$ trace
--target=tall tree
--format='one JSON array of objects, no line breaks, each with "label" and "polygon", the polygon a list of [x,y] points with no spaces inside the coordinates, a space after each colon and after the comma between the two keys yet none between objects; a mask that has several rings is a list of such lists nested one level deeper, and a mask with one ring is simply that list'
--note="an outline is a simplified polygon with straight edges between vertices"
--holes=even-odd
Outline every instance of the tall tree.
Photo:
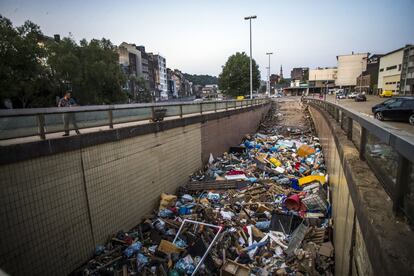
[{"label": "tall tree", "polygon": [[108,40],[104,38],[100,40],[93,39],[89,43],[85,40],[80,41],[80,58],[82,66],[83,81],[79,97],[83,102],[88,103],[100,104],[121,103],[126,101],[126,95],[121,88],[122,84],[126,81],[126,77],[121,70],[118,61],[118,55],[116,51],[116,47]]},{"label": "tall tree", "polygon": [[126,77],[121,70],[118,61],[118,55],[115,47],[110,41],[105,39],[88,41],[82,40],[78,46],[71,38],[65,38],[58,42],[52,42],[48,43],[48,62],[55,82],[55,86],[61,95],[67,90],[71,90],[75,98],[83,105],[92,104],[103,104],[122,103],[126,101],[126,94],[122,91],[121,86],[125,81]]},{"label": "tall tree", "polygon": [[143,77],[138,77],[138,78],[134,76],[130,76],[130,78],[129,79],[133,81],[135,84],[137,92],[136,92],[134,101],[141,103],[148,103],[153,101],[153,97],[150,91],[147,83]]},{"label": "tall tree", "polygon": [[43,105],[44,104],[39,97],[50,92],[48,89],[48,85],[44,85],[49,76],[44,63],[46,56],[45,50],[41,43],[43,36],[38,26],[28,20],[21,26],[14,28],[10,20],[0,15],[0,96],[1,100],[10,99],[20,107],[24,107],[33,106],[37,99],[37,104]]},{"label": "tall tree", "polygon": [[[229,57],[219,77],[219,81],[218,82],[220,90],[222,90],[224,94],[235,97],[237,96],[248,95],[250,92],[250,60],[248,56],[243,52],[237,52],[237,53]],[[253,79],[253,90],[257,90],[260,86],[260,73],[259,68],[254,59],[252,63],[253,73],[252,75]]]}]

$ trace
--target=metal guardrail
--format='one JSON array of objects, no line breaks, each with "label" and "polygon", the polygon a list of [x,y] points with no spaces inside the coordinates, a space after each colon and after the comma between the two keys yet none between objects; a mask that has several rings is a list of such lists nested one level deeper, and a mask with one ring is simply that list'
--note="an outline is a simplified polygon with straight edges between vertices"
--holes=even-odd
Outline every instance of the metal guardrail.
[{"label": "metal guardrail", "polygon": [[339,123],[342,129],[346,132],[348,140],[352,141],[358,150],[360,159],[366,162],[376,175],[384,188],[393,201],[393,209],[396,214],[403,214],[409,219],[410,223],[414,223],[414,141],[397,130],[389,128],[371,117],[356,113],[349,109],[327,101],[310,98],[304,98],[305,102],[326,112]]},{"label": "metal guardrail", "polygon": [[202,114],[208,112],[216,112],[234,109],[244,108],[252,106],[261,105],[268,102],[268,99],[254,99],[250,100],[239,100],[211,101],[195,103],[193,102],[159,103],[137,104],[108,105],[90,106],[83,106],[59,108],[55,107],[49,108],[16,109],[4,110],[0,110],[0,140],[19,138],[33,136],[38,136],[44,140],[48,134],[64,131],[63,116],[70,114],[69,128],[73,131],[74,127],[72,121],[75,121],[79,129],[107,126],[111,129],[117,124],[149,120],[158,121],[170,117],[182,117],[186,115],[195,114]]}]

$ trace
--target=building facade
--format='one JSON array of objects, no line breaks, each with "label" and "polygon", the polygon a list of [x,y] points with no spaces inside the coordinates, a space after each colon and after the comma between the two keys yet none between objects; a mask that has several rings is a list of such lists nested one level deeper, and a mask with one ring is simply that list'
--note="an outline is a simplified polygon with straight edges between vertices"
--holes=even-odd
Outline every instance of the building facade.
[{"label": "building facade", "polygon": [[127,82],[124,84],[123,89],[128,93],[129,93],[132,98],[136,98],[137,94],[139,90],[134,79],[138,78],[138,77],[142,76],[142,63],[141,52],[137,48],[135,44],[130,44],[123,42],[118,46],[119,62],[122,69],[128,78]]},{"label": "building facade", "polygon": [[312,93],[319,93],[327,89],[331,88],[335,86],[335,82],[337,75],[337,71],[338,71],[336,67],[327,67],[323,68],[319,67],[319,68],[309,70],[308,83],[309,81],[309,92]]},{"label": "building facade", "polygon": [[147,83],[149,88],[149,78],[150,80],[149,68],[148,53],[146,53],[145,48],[144,46],[139,46],[135,47],[140,51],[141,55],[141,66],[142,76],[145,80]]},{"label": "building facade", "polygon": [[400,94],[405,95],[414,95],[414,45],[407,45],[404,49],[402,65],[401,77],[400,86]]},{"label": "building facade", "polygon": [[404,48],[400,48],[386,54],[380,58],[379,70],[378,77],[378,93],[388,90],[393,92],[393,94],[397,94],[400,90],[400,86],[402,66],[404,50]]},{"label": "building facade", "polygon": [[309,68],[305,67],[301,67],[297,68],[293,68],[291,72],[291,79],[294,80],[304,81],[307,80],[309,71]]},{"label": "building facade", "polygon": [[364,92],[368,94],[376,94],[378,90],[378,77],[380,58],[384,55],[374,54],[368,58],[366,70],[357,78],[357,82],[356,89],[359,92]]},{"label": "building facade", "polygon": [[166,59],[162,56],[158,54],[157,55],[153,55],[154,59],[154,71],[155,79],[156,93],[156,97],[160,99],[160,100],[164,100],[168,99],[168,91],[167,74]]},{"label": "building facade", "polygon": [[357,80],[358,76],[360,76],[362,72],[366,70],[367,66],[368,53],[353,53],[353,51],[351,55],[341,55],[337,56],[337,76],[335,81],[335,85],[339,87],[344,88],[347,90],[353,89],[356,85]]}]

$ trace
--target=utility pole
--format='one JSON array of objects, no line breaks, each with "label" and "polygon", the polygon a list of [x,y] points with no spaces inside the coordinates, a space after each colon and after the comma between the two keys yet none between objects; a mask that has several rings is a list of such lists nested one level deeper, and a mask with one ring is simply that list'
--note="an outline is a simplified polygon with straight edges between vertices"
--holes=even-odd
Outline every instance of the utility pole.
[{"label": "utility pole", "polygon": [[269,59],[268,66],[268,77],[267,90],[267,94],[269,97],[271,93],[270,88],[270,55],[274,54],[272,53],[274,52],[269,52],[265,54],[268,55],[268,61]]},{"label": "utility pole", "polygon": [[253,15],[255,16],[249,16],[244,18],[245,20],[249,20],[250,26],[250,99],[253,99],[253,87],[252,70],[252,35],[251,20],[257,18],[257,16]]}]

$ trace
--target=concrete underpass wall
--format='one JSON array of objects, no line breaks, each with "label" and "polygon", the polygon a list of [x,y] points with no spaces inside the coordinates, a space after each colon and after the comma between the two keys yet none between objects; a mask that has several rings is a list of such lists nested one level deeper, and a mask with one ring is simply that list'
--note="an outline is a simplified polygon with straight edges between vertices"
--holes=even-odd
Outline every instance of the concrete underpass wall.
[{"label": "concrete underpass wall", "polygon": [[241,138],[246,134],[255,132],[262,117],[262,113],[256,112],[246,112],[240,114],[236,117],[225,117],[215,120],[208,121],[201,126],[202,148],[202,160],[205,164],[208,160],[210,153],[215,157],[220,155],[230,147],[239,143]]},{"label": "concrete underpass wall", "polygon": [[414,267],[414,257],[412,253],[414,246],[414,233],[406,223],[395,215],[392,210],[392,201],[383,188],[378,179],[366,163],[359,158],[359,152],[351,141],[347,139],[346,135],[337,122],[327,114],[315,107],[309,106],[310,112],[323,148],[323,152],[325,156],[329,175],[332,194],[333,209],[335,258],[335,275],[413,275]]},{"label": "concrete underpass wall", "polygon": [[[328,171],[331,190],[331,196],[333,204],[332,212],[334,223],[335,266],[335,275],[373,275],[372,270],[358,223],[355,214],[355,209],[348,187],[348,183],[344,173],[341,160],[335,143],[333,134],[328,124],[320,112],[312,108],[311,113],[323,150]],[[358,271],[352,271],[352,265],[358,267]],[[354,242],[357,238],[358,243]],[[357,251],[357,255],[353,254]]]},{"label": "concrete underpass wall", "polygon": [[201,167],[211,151],[216,156],[239,142],[243,135],[256,130],[260,120],[268,111],[270,105],[181,119],[140,126],[111,130],[105,133],[88,134],[27,145],[0,148],[1,161],[0,170],[1,187],[0,194],[0,268],[12,275],[61,275],[68,274],[84,262],[92,255],[95,245],[103,243],[109,235],[121,229],[127,230],[139,223],[143,216],[150,214],[157,207],[161,192],[173,193],[181,185],[186,183],[190,174]]}]

